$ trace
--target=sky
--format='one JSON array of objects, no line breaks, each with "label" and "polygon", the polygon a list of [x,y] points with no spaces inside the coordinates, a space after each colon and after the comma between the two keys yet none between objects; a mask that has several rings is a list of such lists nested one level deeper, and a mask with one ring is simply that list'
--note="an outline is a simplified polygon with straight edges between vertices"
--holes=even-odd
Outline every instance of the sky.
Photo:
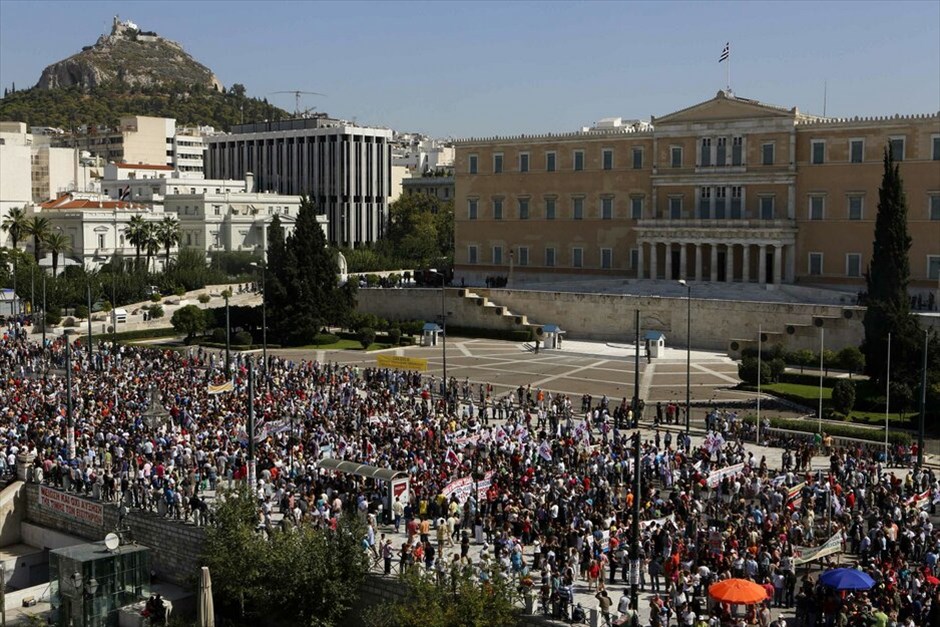
[{"label": "sky", "polygon": [[904,2],[414,2],[145,2],[33,2],[0,0],[0,86],[34,86],[45,66],[71,55],[109,31],[114,14],[180,43],[197,60],[211,68],[225,86],[242,82],[250,95],[264,98],[292,112],[294,95],[271,93],[290,89],[325,93],[325,97],[305,96],[301,105],[365,124],[452,138],[577,130],[607,116],[640,119],[664,115],[708,99],[726,86],[726,65],[717,62],[726,41],[731,43],[731,84],[734,94],[821,115],[826,92],[826,113],[832,117],[940,112],[940,1]]}]

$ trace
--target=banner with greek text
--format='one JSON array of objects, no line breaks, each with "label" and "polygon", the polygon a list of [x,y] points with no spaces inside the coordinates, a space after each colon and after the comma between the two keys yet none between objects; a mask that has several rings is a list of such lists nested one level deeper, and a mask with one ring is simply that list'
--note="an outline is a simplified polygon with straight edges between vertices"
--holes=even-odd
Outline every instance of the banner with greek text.
[{"label": "banner with greek text", "polygon": [[793,546],[793,564],[796,566],[816,560],[829,555],[842,552],[842,538],[841,531],[835,534],[821,546],[812,548]]},{"label": "banner with greek text", "polygon": [[718,486],[723,478],[727,477],[731,477],[738,474],[743,471],[745,463],[741,462],[714,471],[710,473],[707,479],[707,484],[709,488],[714,488]]},{"label": "banner with greek text", "polygon": [[49,509],[69,517],[91,525],[102,527],[104,523],[103,518],[103,505],[89,500],[44,486],[39,487],[39,504],[41,508]]},{"label": "banner with greek text", "polygon": [[[446,486],[442,491],[444,497],[449,500],[454,495],[462,505],[473,491],[473,478],[468,476],[453,481]],[[483,478],[477,482],[477,500],[484,497],[491,484],[494,471],[490,471],[485,474]]]},{"label": "banner with greek text", "polygon": [[387,368],[410,371],[418,371],[423,372],[427,371],[427,359],[421,358],[414,358],[401,356],[381,354],[376,356],[376,362],[378,367]]}]

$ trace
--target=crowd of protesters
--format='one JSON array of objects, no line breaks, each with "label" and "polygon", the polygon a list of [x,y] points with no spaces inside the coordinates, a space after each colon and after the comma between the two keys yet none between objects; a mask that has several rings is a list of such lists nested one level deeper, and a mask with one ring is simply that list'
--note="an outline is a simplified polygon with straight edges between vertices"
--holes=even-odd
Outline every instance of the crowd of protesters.
[{"label": "crowd of protesters", "polygon": [[[938,588],[940,537],[932,521],[939,481],[932,470],[885,467],[874,450],[833,445],[831,438],[800,440],[764,437],[784,449],[781,467],[773,468],[743,443],[754,432],[732,412],[710,409],[703,423],[710,428],[704,439],[658,427],[681,421],[681,408],[672,403],[655,407],[654,430],[641,438],[639,469],[634,465],[634,414],[627,400],[572,398],[527,385],[499,397],[490,385],[407,372],[272,357],[254,364],[255,444],[259,531],[302,524],[332,526],[340,515],[359,515],[368,524],[363,546],[385,572],[419,566],[439,574],[456,567],[472,568],[484,580],[498,570],[536,598],[539,611],[570,620],[584,615],[574,592],[590,591],[607,623],[691,626],[753,624],[783,626],[782,611],[795,612],[796,625],[940,625]],[[28,478],[83,495],[206,525],[212,514],[203,494],[248,479],[248,358],[235,356],[227,371],[222,355],[196,348],[180,351],[100,344],[92,355],[73,347],[67,361],[64,339],[56,337],[43,348],[14,324],[0,338],[0,470],[11,473],[19,456],[32,460]],[[327,456],[408,473],[407,499],[390,501],[386,484],[320,468],[317,462]],[[747,578],[767,588],[768,602],[745,607],[709,602],[708,586],[727,577]],[[877,582],[871,590],[844,594],[818,585],[818,573],[840,561],[867,571]],[[805,562],[807,550],[834,538],[842,551]],[[641,621],[628,592],[635,580],[650,618]],[[635,500],[640,498],[640,531],[635,559],[632,529]],[[152,399],[158,399],[166,417],[153,419]],[[829,455],[829,466],[811,464],[814,453]],[[65,368],[71,368],[71,413],[65,383]],[[910,447],[895,451],[894,458],[911,460]],[[640,497],[632,490],[637,471],[642,476]],[[459,489],[454,480],[470,477]]]}]

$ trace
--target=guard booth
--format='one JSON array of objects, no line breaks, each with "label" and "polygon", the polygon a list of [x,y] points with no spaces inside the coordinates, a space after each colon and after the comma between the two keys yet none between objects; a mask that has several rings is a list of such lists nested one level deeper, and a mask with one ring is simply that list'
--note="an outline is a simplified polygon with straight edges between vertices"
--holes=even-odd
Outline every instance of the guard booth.
[{"label": "guard booth", "polygon": [[565,332],[561,330],[558,325],[550,324],[541,326],[541,339],[543,340],[545,349],[560,349],[562,345],[562,336]]},{"label": "guard booth", "polygon": [[645,335],[645,339],[647,356],[651,358],[657,358],[664,355],[666,337],[662,332],[656,331],[648,331]]},{"label": "guard booth", "polygon": [[424,324],[422,331],[422,340],[421,345],[427,347],[433,347],[438,345],[438,341],[442,336],[443,332],[441,326],[435,323],[429,322]]},{"label": "guard booth", "polygon": [[50,584],[50,601],[55,625],[62,627],[117,627],[121,608],[147,598],[150,593],[151,558],[149,548],[136,545],[119,545],[110,550],[103,541],[52,550],[49,554]]},{"label": "guard booth", "polygon": [[399,471],[331,458],[321,459],[317,464],[318,467],[330,471],[344,473],[366,478],[381,482],[385,485],[382,501],[382,520],[386,523],[391,523],[392,503],[397,500],[406,503],[410,500],[410,480],[407,472]]}]

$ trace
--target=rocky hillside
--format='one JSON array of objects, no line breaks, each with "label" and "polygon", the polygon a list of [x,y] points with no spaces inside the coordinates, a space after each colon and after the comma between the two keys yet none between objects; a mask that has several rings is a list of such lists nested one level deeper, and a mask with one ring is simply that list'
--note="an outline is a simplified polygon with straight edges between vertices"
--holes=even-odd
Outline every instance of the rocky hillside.
[{"label": "rocky hillside", "polygon": [[196,61],[177,43],[163,38],[155,33],[142,31],[130,21],[122,22],[115,16],[110,35],[102,35],[94,45],[85,47],[81,52],[52,64],[45,68],[36,87],[40,89],[51,89],[75,86],[84,89],[92,89],[114,83],[130,86],[148,87],[178,83],[189,85],[199,85],[215,90],[221,90],[222,85],[210,69]]},{"label": "rocky hillside", "polygon": [[180,125],[206,125],[228,131],[233,124],[285,119],[289,114],[263,100],[247,97],[245,86],[236,83],[226,90],[210,69],[194,60],[180,45],[115,18],[111,34],[101,36],[98,41],[81,52],[47,67],[36,86],[28,90],[6,91],[0,102],[0,120],[25,122],[30,126],[50,126],[67,130],[83,125],[115,126],[122,115],[141,115],[175,118]]}]

